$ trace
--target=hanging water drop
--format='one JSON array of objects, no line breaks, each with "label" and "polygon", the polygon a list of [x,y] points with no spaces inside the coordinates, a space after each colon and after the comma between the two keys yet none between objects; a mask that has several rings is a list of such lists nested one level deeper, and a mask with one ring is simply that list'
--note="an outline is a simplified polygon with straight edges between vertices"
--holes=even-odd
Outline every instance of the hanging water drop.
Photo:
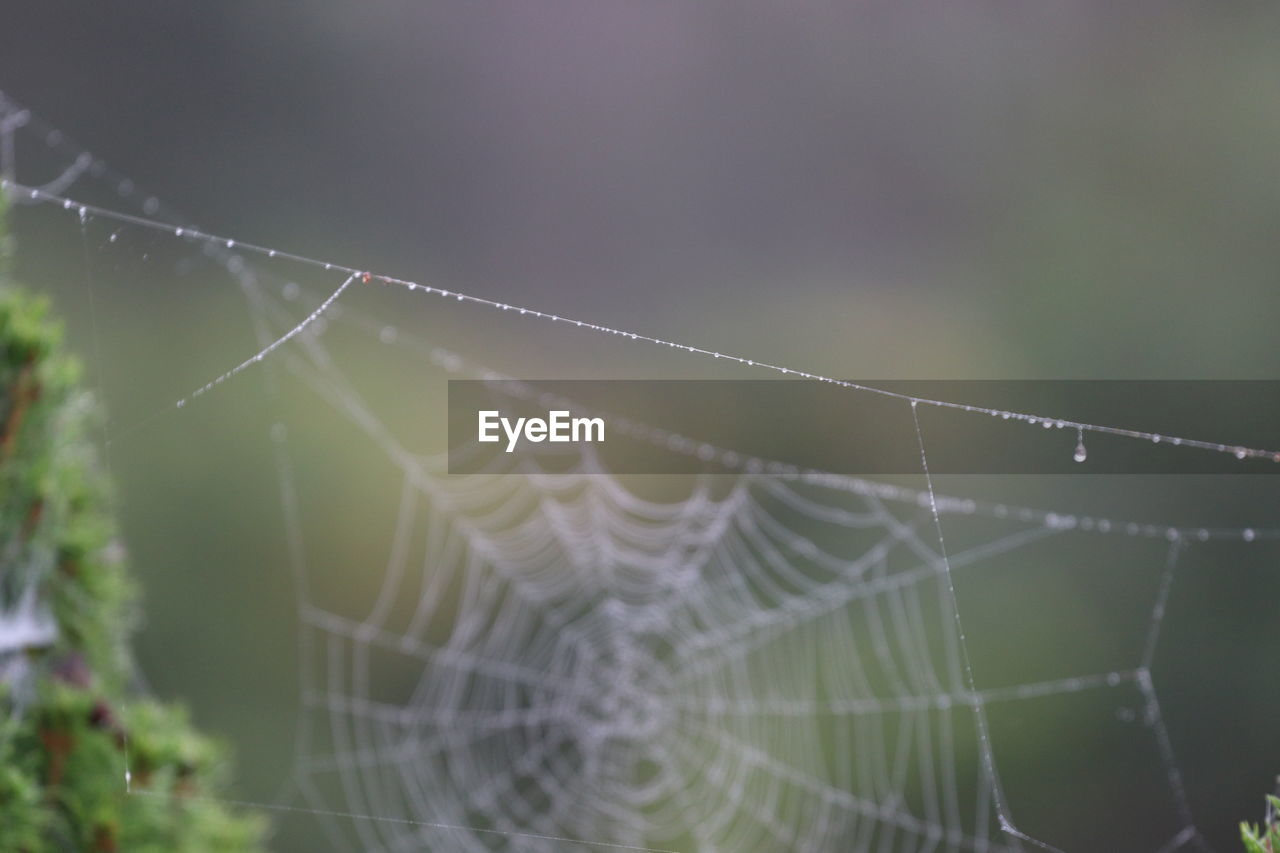
[{"label": "hanging water drop", "polygon": [[1083,430],[1081,427],[1078,431],[1078,441],[1073,456],[1074,461],[1078,463],[1082,463],[1086,461],[1088,453],[1084,443],[1083,434]]}]

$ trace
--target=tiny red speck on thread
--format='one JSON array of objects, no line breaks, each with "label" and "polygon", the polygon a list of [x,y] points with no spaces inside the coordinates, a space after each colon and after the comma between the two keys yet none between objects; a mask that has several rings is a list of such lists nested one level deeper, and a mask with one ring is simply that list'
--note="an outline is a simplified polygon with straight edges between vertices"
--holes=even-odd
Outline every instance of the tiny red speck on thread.
[{"label": "tiny red speck on thread", "polygon": [[369,283],[371,278],[370,273],[364,272],[362,275],[362,279],[363,283]]}]

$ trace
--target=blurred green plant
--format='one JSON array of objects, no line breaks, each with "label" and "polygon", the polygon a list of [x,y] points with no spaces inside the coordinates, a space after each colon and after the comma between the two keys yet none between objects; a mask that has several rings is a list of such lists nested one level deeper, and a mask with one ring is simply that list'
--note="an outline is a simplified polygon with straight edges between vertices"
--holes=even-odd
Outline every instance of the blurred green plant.
[{"label": "blurred green plant", "polygon": [[1280,797],[1268,795],[1266,814],[1262,825],[1241,822],[1241,833],[1246,853],[1280,853]]},{"label": "blurred green plant", "polygon": [[61,326],[50,317],[46,301],[21,292],[9,280],[8,265],[0,257],[0,850],[17,852],[80,851],[147,853],[261,851],[268,826],[259,815],[234,812],[214,799],[225,787],[228,769],[225,748],[194,730],[181,709],[130,696],[128,683],[132,665],[127,641],[136,621],[136,590],[126,570],[109,509],[109,490],[89,435],[98,413],[93,397],[81,388],[82,371],[77,361],[64,352]]}]

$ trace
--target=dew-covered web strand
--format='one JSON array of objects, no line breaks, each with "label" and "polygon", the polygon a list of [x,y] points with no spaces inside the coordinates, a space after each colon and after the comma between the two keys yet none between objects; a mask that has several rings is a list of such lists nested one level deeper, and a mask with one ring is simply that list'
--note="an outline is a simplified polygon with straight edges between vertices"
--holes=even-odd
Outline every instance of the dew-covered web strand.
[{"label": "dew-covered web strand", "polygon": [[[322,318],[324,314],[359,276],[354,272],[314,310],[280,337],[271,340],[256,353],[229,370],[221,374],[173,404],[173,409],[183,409],[193,400],[206,394],[239,374],[260,363],[285,344]],[[143,429],[155,422],[170,409],[165,408],[109,436],[105,442],[108,447],[114,442]],[[259,334],[260,346],[263,337]]]},{"label": "dew-covered web strand", "polygon": [[727,361],[800,379],[823,382],[850,389],[930,406],[1001,418],[1049,429],[1073,429],[1080,433],[1087,431],[1127,438],[1229,454],[1239,459],[1261,459],[1280,463],[1280,451],[1162,434],[1041,415],[920,397],[691,345],[588,321],[572,318],[453,290],[447,290],[387,275],[374,274],[346,265],[325,261],[106,208],[83,204],[59,195],[0,178],[0,187],[14,191],[21,200],[59,204],[68,209],[80,207],[100,216],[206,243],[356,276],[369,275],[369,281],[539,319]]},{"label": "dew-covered web strand", "polygon": [[1180,554],[1187,545],[1180,536],[1171,539],[1145,640],[1141,663],[1141,669],[1149,672],[1154,661]]},{"label": "dew-covered web strand", "polygon": [[[94,382],[98,399],[106,412],[100,423],[104,469],[109,477],[115,477],[112,467],[110,433],[109,429],[111,408],[106,396],[105,367],[100,339],[97,299],[97,286],[88,233],[88,212],[83,208],[78,208],[77,213],[86,300],[89,308],[91,332],[91,343],[94,359],[93,368]],[[130,756],[131,752],[130,735],[127,728],[121,730],[122,767],[125,783],[126,794],[130,791],[132,780]],[[135,680],[141,676],[136,668],[132,676]]]},{"label": "dew-covered web strand", "polygon": [[1145,702],[1144,716],[1155,737],[1170,789],[1173,793],[1175,807],[1184,826],[1183,833],[1170,842],[1173,849],[1192,840],[1198,850],[1209,851],[1209,846],[1197,828],[1183,777],[1177,763],[1171,739],[1162,715],[1152,672],[1180,558],[1188,543],[1181,537],[1173,537],[1170,541],[1159,585],[1149,620],[1140,665],[1137,671],[1137,684]]},{"label": "dew-covered web strand", "polygon": [[177,401],[175,405],[178,409],[185,407],[189,401],[206,393],[260,362],[321,318],[324,314],[359,276],[357,272],[351,272],[338,288],[331,293],[319,306],[284,334],[273,341],[254,355],[197,389],[189,395]]},{"label": "dew-covered web strand", "polygon": [[924,476],[930,511],[937,538],[938,552],[942,565],[946,598],[953,617],[953,629],[959,641],[958,646],[963,669],[964,687],[973,699],[971,706],[979,739],[980,756],[989,784],[1001,830],[1015,837],[1054,853],[1064,853],[1059,849],[1026,834],[1019,830],[1013,822],[1006,802],[995,763],[985,707],[977,691],[949,558],[940,514],[938,510],[932,475],[929,468],[925,443],[918,413],[918,400],[909,400],[910,411],[919,449],[922,472]]},{"label": "dew-covered web strand", "polygon": [[[561,408],[604,417],[618,433],[675,453],[719,463],[726,471],[750,475],[765,474],[814,486],[927,506],[928,493],[873,480],[798,466],[748,454],[646,423],[592,408],[581,401],[537,391],[534,386],[469,359],[348,307],[329,314],[333,321],[377,337],[381,344],[403,348],[448,374],[487,381],[503,395],[524,400],[537,399],[545,408]],[[1250,527],[1224,528],[1182,527],[1084,515],[937,494],[936,501],[940,513],[975,514],[1041,524],[1052,529],[1072,529],[1101,534],[1156,539],[1208,542],[1222,540],[1253,542],[1280,539],[1280,528],[1270,529]],[[286,283],[282,295],[286,302],[298,299],[300,293],[295,283]],[[288,326],[295,322],[281,307],[274,309],[281,325]]]}]

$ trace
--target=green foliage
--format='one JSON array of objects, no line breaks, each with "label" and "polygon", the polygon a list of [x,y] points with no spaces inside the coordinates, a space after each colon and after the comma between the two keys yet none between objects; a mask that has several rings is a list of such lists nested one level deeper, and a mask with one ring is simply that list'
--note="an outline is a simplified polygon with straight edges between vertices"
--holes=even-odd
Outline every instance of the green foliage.
[{"label": "green foliage", "polygon": [[41,832],[45,816],[40,805],[41,788],[36,780],[35,753],[20,753],[17,745],[23,733],[22,721],[15,717],[6,717],[0,728],[0,850],[37,850],[41,844]]},{"label": "green foliage", "polygon": [[1267,801],[1267,816],[1263,826],[1253,825],[1242,821],[1241,828],[1241,834],[1245,847],[1246,853],[1280,853],[1280,797],[1268,796]]},{"label": "green foliage", "polygon": [[[227,780],[226,749],[194,731],[182,710],[128,697],[128,638],[134,622],[136,593],[124,566],[109,509],[109,493],[90,438],[96,414],[92,398],[80,387],[81,369],[63,350],[61,327],[50,318],[47,304],[0,282],[0,623],[30,591],[57,628],[46,641],[19,648],[0,648],[0,850],[30,853],[61,851],[128,851],[134,853],[261,850],[266,827],[261,817],[234,812],[216,800]],[[126,787],[126,759],[132,782]]]}]

